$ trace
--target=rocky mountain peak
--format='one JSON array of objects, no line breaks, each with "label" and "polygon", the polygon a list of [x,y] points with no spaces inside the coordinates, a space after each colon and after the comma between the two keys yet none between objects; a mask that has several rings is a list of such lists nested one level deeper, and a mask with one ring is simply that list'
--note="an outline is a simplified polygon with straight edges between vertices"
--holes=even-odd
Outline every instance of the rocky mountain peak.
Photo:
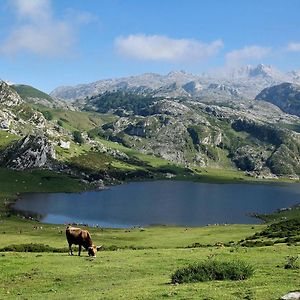
[{"label": "rocky mountain peak", "polygon": [[277,75],[278,72],[274,67],[265,65],[264,64],[260,64],[253,68],[250,68],[249,72],[249,76],[252,77],[260,76],[265,77],[274,77],[272,76]]}]

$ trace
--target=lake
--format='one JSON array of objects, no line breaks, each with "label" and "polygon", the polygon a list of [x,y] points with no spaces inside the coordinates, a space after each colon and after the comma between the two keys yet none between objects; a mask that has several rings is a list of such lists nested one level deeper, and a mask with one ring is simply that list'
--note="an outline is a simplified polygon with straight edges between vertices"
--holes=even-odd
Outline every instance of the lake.
[{"label": "lake", "polygon": [[81,193],[35,193],[23,194],[19,200],[15,203],[14,208],[19,211],[40,215],[43,222],[59,224],[70,223],[82,223],[104,227],[125,228],[135,226],[143,226],[159,224],[170,225],[193,226],[221,223],[260,223],[257,219],[249,217],[248,213],[268,213],[280,208],[291,206],[300,202],[300,184],[213,184],[179,181],[166,181],[137,182],[116,186],[100,191],[92,191]]}]

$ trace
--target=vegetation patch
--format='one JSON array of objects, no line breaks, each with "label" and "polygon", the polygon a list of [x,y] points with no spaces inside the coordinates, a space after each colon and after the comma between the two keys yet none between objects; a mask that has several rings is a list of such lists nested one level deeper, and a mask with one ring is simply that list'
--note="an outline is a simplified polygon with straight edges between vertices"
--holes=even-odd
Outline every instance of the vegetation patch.
[{"label": "vegetation patch", "polygon": [[294,244],[300,241],[300,219],[291,219],[285,220],[275,223],[268,225],[265,229],[260,232],[258,232],[251,236],[239,242],[240,245],[246,247],[253,247],[272,246],[275,244],[281,243]]},{"label": "vegetation patch", "polygon": [[49,95],[37,89],[27,85],[23,85],[21,84],[19,85],[12,85],[11,87],[19,94],[21,98],[25,100],[29,98],[37,98],[46,99],[52,102],[53,100]]},{"label": "vegetation patch", "polygon": [[[2,248],[0,248],[0,252],[33,252],[41,253],[39,252],[58,253],[68,253],[69,249],[70,248],[64,247],[61,248],[57,247],[53,247],[45,244],[39,243],[27,243],[25,244],[14,244],[6,246]],[[129,245],[130,246],[125,245],[125,246],[110,245],[106,246],[102,245],[100,251],[109,251],[130,250],[138,250],[153,249],[153,247],[148,247]],[[78,251],[78,247],[74,247],[73,250],[74,253]]]},{"label": "vegetation patch", "polygon": [[242,261],[226,261],[208,260],[198,264],[178,269],[171,277],[171,281],[173,284],[178,283],[182,283],[201,282],[215,280],[244,280],[252,276],[254,272],[254,268]]},{"label": "vegetation patch", "polygon": [[[128,111],[132,111],[135,114],[142,114],[145,109],[149,107],[153,103],[159,99],[149,96],[130,93],[119,91],[115,92],[106,92],[100,95],[92,96],[89,100],[99,113],[106,113],[111,110],[118,109],[118,110],[123,109]],[[89,105],[86,105],[85,109],[89,110]]]},{"label": "vegetation patch", "polygon": [[277,210],[274,212],[270,214],[260,214],[256,215],[256,217],[266,222],[278,222],[283,220],[296,219],[300,219],[300,204],[287,208],[284,208]]},{"label": "vegetation patch", "polygon": [[41,252],[60,253],[64,253],[68,252],[68,248],[62,248],[52,247],[48,245],[36,243],[30,243],[28,244],[15,244],[3,247],[4,248],[0,248],[0,252]]}]

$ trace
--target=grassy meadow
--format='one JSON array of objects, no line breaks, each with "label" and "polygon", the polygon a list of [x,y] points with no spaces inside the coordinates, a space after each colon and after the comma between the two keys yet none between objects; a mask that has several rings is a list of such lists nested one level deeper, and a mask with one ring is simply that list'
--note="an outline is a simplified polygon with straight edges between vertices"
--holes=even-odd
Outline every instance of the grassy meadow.
[{"label": "grassy meadow", "polygon": [[[222,247],[219,243],[235,242],[264,228],[265,225],[232,225],[228,226],[211,226],[199,228],[157,227],[126,229],[100,229],[90,228],[94,243],[106,246],[117,246],[118,250],[114,251],[99,251],[95,259],[88,257],[84,250],[81,257],[76,256],[70,257],[67,252],[61,253],[52,253],[0,252],[0,299],[7,299],[115,299],[267,299],[277,299],[284,294],[299,287],[299,270],[284,269],[285,260],[288,255],[298,255],[300,246],[282,244],[270,247],[255,247],[247,248],[238,246]],[[254,276],[244,281],[218,281],[191,283],[176,285],[170,284],[171,274],[178,268],[212,258],[223,261],[240,259],[251,265],[255,268]],[[54,247],[63,248],[67,246],[64,232],[65,226],[44,224],[39,224],[35,222],[11,217],[1,221],[1,247],[13,244],[38,243],[50,245]],[[206,247],[188,248],[192,243],[211,244]]]},{"label": "grassy meadow", "polygon": [[[291,245],[283,243],[262,247],[242,247],[238,242],[265,229],[268,224],[224,225],[193,228],[158,226],[151,227],[124,229],[88,228],[95,244],[102,245],[105,250],[98,252],[96,259],[88,257],[85,250],[81,257],[68,255],[64,225],[45,224],[8,214],[5,204],[14,200],[18,193],[30,191],[47,191],[56,192],[63,191],[76,192],[86,188],[76,180],[48,171],[18,172],[0,168],[0,190],[1,208],[0,229],[1,242],[0,259],[0,299],[135,299],[276,299],[288,292],[299,288],[299,270],[284,269],[287,256],[297,256],[299,252],[299,242]],[[207,260],[214,259],[222,261],[241,260],[254,267],[255,271],[252,277],[243,281],[216,281],[181,284],[177,285],[171,284],[171,275],[179,268]],[[2,248],[13,245],[31,244],[38,245],[48,245],[61,251],[61,253],[43,252],[4,252]],[[299,210],[275,213],[273,218],[277,220],[287,217],[299,218]],[[259,236],[261,240],[267,239]]]}]

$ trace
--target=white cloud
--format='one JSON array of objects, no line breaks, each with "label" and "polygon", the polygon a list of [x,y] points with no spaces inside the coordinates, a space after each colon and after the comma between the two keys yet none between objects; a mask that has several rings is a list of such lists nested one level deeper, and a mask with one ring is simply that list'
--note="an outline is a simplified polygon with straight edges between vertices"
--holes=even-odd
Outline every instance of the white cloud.
[{"label": "white cloud", "polygon": [[142,60],[165,61],[175,61],[198,60],[204,59],[216,54],[222,48],[223,44],[222,40],[217,40],[209,44],[204,43],[200,41],[192,39],[173,39],[165,36],[157,35],[150,35],[139,34],[135,35],[130,35],[126,37],[118,37],[115,41],[115,46],[118,52],[122,55]]},{"label": "white cloud", "polygon": [[49,0],[13,0],[9,3],[11,3],[16,12],[19,17],[24,18],[30,18],[34,20],[43,19],[43,20],[47,19],[52,16],[52,11],[51,7],[50,2]]},{"label": "white cloud", "polygon": [[300,42],[296,43],[297,42],[291,42],[291,44],[290,42],[286,48],[287,51],[294,52],[300,52]]},{"label": "white cloud", "polygon": [[240,65],[248,61],[255,60],[259,60],[267,56],[271,53],[272,49],[270,48],[253,45],[251,46],[247,46],[241,49],[234,50],[226,54],[226,65],[237,66],[235,65]]},{"label": "white cloud", "polygon": [[7,39],[3,41],[0,47],[0,52],[9,55],[14,55],[20,52],[26,51],[32,53],[42,56],[55,57],[69,55],[72,51],[76,37],[76,26],[83,25],[89,23],[92,19],[92,15],[85,12],[79,12],[71,18],[58,19],[54,16],[51,3],[51,0],[11,0],[10,4],[17,18],[15,26],[9,30]]},{"label": "white cloud", "polygon": [[63,22],[56,22],[54,23],[44,24],[41,26],[36,26],[35,24],[23,25],[17,28],[12,31],[9,37],[2,47],[2,51],[7,54],[13,55],[21,51],[27,51],[43,56],[59,56],[68,54],[74,41],[73,33],[69,25]]}]

